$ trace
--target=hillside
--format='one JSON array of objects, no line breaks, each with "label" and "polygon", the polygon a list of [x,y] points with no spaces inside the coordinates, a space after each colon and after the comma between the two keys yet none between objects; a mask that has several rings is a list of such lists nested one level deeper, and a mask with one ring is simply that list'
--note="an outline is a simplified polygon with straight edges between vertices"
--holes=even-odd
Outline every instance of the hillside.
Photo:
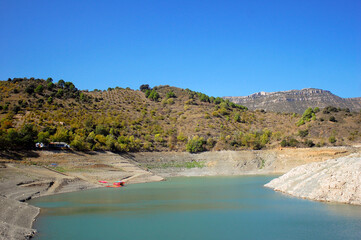
[{"label": "hillside", "polygon": [[309,107],[313,108],[317,107],[322,108],[329,106],[346,109],[347,108],[353,111],[361,111],[361,98],[342,98],[335,95],[328,91],[319,89],[307,88],[308,89],[273,92],[261,92],[243,97],[223,97],[237,104],[240,104],[245,106],[252,110],[262,109],[266,111],[277,112],[295,112],[301,114]]},{"label": "hillside", "polygon": [[282,146],[300,147],[332,145],[347,145],[359,142],[361,138],[361,114],[335,108],[328,108],[323,111],[313,110],[306,116],[284,113],[267,113],[263,111],[251,111],[246,108],[220,98],[210,97],[204,94],[185,89],[167,86],[159,86],[151,89],[146,85],[141,86],[143,91],[117,87],[106,90],[80,91],[71,82],[59,81],[55,83],[51,80],[18,78],[0,82],[0,117],[1,121],[0,140],[0,149],[7,150],[32,149],[35,142],[61,141],[70,143],[73,148],[79,150],[109,150],[117,152],[156,151],[187,151],[191,152],[272,148]]}]

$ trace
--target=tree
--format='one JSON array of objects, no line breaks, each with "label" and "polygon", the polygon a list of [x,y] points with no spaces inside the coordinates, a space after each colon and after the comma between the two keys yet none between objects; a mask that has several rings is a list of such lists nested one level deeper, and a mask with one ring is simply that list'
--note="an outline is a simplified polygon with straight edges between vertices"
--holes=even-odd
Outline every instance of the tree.
[{"label": "tree", "polygon": [[304,122],[308,122],[315,119],[315,114],[314,110],[310,107],[311,108],[307,108],[303,114],[301,119],[297,122],[297,126],[301,126],[302,125],[306,123]]},{"label": "tree", "polygon": [[80,135],[76,135],[74,139],[71,143],[71,147],[75,149],[80,151],[84,151],[88,150],[88,146],[86,141],[85,141],[84,137],[78,136]]},{"label": "tree", "polygon": [[27,86],[25,90],[26,93],[31,94],[34,92],[35,88],[36,87],[32,84],[28,86]]},{"label": "tree", "polygon": [[55,85],[51,82],[50,82],[47,84],[47,88],[50,90],[52,90],[54,86]]},{"label": "tree", "polygon": [[151,87],[150,89],[149,84],[144,84],[140,86],[140,91],[145,92],[147,90],[151,90]]},{"label": "tree", "polygon": [[48,77],[46,81],[48,82],[46,83],[52,83],[53,81],[54,80],[50,77],[49,78]]},{"label": "tree", "polygon": [[59,129],[58,127],[56,132],[52,137],[51,135],[51,139],[55,142],[68,142],[69,140],[69,134],[67,130],[65,128],[61,127]]},{"label": "tree", "polygon": [[36,130],[34,125],[30,124],[25,124],[21,129],[19,134],[21,139],[20,138],[21,144],[21,148],[30,149],[34,147],[35,141],[37,139],[38,131]]},{"label": "tree", "polygon": [[71,90],[72,92],[75,88],[75,85],[71,82],[65,82],[64,84],[65,88]]},{"label": "tree", "polygon": [[57,84],[59,86],[57,87],[64,88],[65,84],[65,81],[61,79],[60,79]]},{"label": "tree", "polygon": [[41,143],[48,144],[49,142],[49,137],[50,135],[48,131],[44,131],[46,132],[39,132],[37,136],[37,140],[36,141]]}]

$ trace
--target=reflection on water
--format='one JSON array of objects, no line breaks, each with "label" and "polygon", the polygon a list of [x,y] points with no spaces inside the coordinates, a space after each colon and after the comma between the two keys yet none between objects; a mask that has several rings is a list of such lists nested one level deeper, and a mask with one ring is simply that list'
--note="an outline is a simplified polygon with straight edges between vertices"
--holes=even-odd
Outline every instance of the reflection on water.
[{"label": "reflection on water", "polygon": [[361,207],[338,204],[327,204],[292,198],[263,187],[265,183],[271,180],[273,176],[248,176],[246,177],[212,177],[174,178],[165,182],[130,185],[124,188],[112,189],[97,189],[74,193],[57,195],[36,199],[32,203],[42,208],[42,214],[34,226],[39,230],[38,239],[187,239],[339,239],[358,239],[361,234]]},{"label": "reflection on water", "polygon": [[[324,205],[326,205],[325,209],[330,215],[343,216],[341,217],[351,218],[360,219],[361,215],[361,206],[356,206],[345,204],[339,204],[327,203]],[[361,240],[361,235],[360,238]]]}]

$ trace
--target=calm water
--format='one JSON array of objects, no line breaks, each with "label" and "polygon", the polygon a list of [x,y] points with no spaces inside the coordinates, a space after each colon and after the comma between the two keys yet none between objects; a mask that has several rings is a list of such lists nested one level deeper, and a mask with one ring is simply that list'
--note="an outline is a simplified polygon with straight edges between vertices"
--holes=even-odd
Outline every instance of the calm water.
[{"label": "calm water", "polygon": [[130,185],[123,188],[113,189],[105,188],[45,197],[34,200],[30,203],[44,209],[34,226],[39,232],[35,239],[128,239],[160,240],[195,239],[215,239],[219,240],[232,239],[285,239],[289,240],[300,239],[361,239],[361,207],[338,204],[327,204],[292,198],[263,187],[264,184],[273,178],[269,176],[248,176],[246,177],[210,177],[174,178],[164,182]]}]

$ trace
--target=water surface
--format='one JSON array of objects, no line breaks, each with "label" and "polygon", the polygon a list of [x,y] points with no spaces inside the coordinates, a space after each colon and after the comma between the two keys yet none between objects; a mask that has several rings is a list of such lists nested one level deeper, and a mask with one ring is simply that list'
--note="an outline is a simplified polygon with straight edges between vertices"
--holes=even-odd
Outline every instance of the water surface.
[{"label": "water surface", "polygon": [[142,239],[153,240],[168,239],[172,240],[185,239],[215,239],[219,240],[232,239],[318,239],[361,239],[361,207],[338,204],[328,204],[293,198],[263,187],[265,183],[271,180],[273,176],[247,176],[243,177],[206,177],[174,178],[164,182],[129,185],[123,188],[110,189],[106,188],[50,196],[32,200],[31,204],[41,207],[42,211],[34,226],[39,232],[34,239]]}]

